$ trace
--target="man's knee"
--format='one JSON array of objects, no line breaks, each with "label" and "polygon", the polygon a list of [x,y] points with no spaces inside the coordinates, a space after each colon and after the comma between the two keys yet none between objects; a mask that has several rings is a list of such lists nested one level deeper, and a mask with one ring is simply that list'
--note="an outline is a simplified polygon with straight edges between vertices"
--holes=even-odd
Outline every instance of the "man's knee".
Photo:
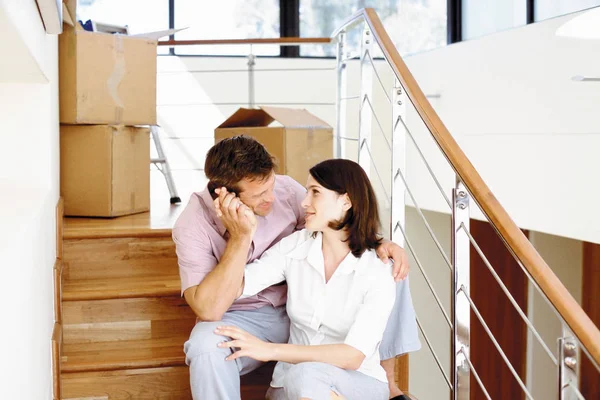
[{"label": "man's knee", "polygon": [[230,339],[228,338],[214,333],[216,326],[223,326],[223,322],[219,321],[215,322],[200,322],[196,324],[192,331],[188,340],[184,345],[184,351],[188,360],[208,353],[219,352],[224,354],[223,359],[225,358],[225,354],[229,354],[231,351],[227,348],[221,348],[216,345],[219,343]]}]

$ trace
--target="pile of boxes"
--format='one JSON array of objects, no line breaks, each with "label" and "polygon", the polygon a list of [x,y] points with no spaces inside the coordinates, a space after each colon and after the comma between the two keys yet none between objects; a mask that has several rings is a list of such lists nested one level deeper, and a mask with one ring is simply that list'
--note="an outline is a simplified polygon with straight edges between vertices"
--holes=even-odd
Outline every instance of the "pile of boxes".
[{"label": "pile of boxes", "polygon": [[[64,27],[59,39],[59,70],[61,173],[61,195],[64,200],[65,216],[114,217],[147,211],[150,207],[150,131],[147,125],[156,125],[156,57],[157,35],[171,34],[170,31],[133,36],[85,31],[76,18],[76,0],[65,0],[63,11]],[[309,168],[318,162],[332,157],[333,143],[332,127],[305,110],[299,110],[273,107],[262,107],[258,109],[239,109],[215,130],[215,141],[241,134],[253,136],[278,160],[277,173],[289,175],[301,183],[305,183]]]},{"label": "pile of boxes", "polygon": [[156,40],[145,38],[86,31],[76,22],[75,11],[76,0],[69,0],[63,9],[65,23],[63,32],[59,37],[59,46],[61,181],[61,194],[64,199],[65,216],[113,217],[148,211],[150,206],[150,132],[147,125],[156,125]]}]

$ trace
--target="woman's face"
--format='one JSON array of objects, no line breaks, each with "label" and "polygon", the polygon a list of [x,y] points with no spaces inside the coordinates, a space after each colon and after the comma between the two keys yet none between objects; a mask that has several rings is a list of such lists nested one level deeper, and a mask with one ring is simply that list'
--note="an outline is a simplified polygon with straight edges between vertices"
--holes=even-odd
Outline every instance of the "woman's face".
[{"label": "woman's face", "polygon": [[327,189],[322,186],[309,174],[307,181],[307,194],[301,204],[305,211],[306,215],[306,228],[311,231],[324,231],[331,228],[328,226],[331,221],[336,221],[342,219],[346,212],[351,206],[349,199],[347,194],[341,195],[334,191]]}]

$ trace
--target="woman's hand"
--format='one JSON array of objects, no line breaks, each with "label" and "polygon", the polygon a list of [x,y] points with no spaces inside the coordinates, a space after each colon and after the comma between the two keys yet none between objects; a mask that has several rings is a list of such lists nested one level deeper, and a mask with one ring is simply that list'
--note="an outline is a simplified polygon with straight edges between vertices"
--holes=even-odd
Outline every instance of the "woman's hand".
[{"label": "woman's hand", "polygon": [[239,328],[234,326],[220,326],[216,328],[215,333],[219,335],[231,337],[233,340],[225,342],[219,343],[218,347],[224,348],[226,347],[239,349],[225,359],[228,361],[234,360],[240,357],[249,357],[264,362],[273,360],[273,344],[261,340]]},{"label": "woman's hand", "polygon": [[408,258],[404,249],[395,243],[384,239],[376,250],[376,254],[382,262],[387,263],[390,258],[394,261],[392,274],[396,282],[403,280],[407,277],[409,270]]}]

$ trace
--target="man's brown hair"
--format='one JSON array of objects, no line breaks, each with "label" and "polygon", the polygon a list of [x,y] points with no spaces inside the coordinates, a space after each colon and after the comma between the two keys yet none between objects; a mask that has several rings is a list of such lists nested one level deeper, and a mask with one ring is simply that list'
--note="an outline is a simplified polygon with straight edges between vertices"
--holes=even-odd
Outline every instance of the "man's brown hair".
[{"label": "man's brown hair", "polygon": [[347,241],[353,255],[358,258],[368,249],[376,249],[381,243],[381,238],[379,234],[380,222],[377,201],[373,188],[367,175],[360,165],[352,161],[343,159],[331,159],[322,162],[311,168],[309,173],[320,185],[341,195],[347,194],[352,205],[341,220],[330,222],[329,227],[336,230],[346,229],[348,236]]},{"label": "man's brown hair", "polygon": [[204,169],[209,182],[208,187],[210,192],[213,197],[215,188],[225,187],[239,195],[239,187],[236,186],[242,179],[257,180],[262,180],[270,176],[275,167],[275,163],[274,159],[267,151],[265,147],[253,138],[245,135],[242,135],[224,139],[215,144],[208,152],[206,156]]}]

